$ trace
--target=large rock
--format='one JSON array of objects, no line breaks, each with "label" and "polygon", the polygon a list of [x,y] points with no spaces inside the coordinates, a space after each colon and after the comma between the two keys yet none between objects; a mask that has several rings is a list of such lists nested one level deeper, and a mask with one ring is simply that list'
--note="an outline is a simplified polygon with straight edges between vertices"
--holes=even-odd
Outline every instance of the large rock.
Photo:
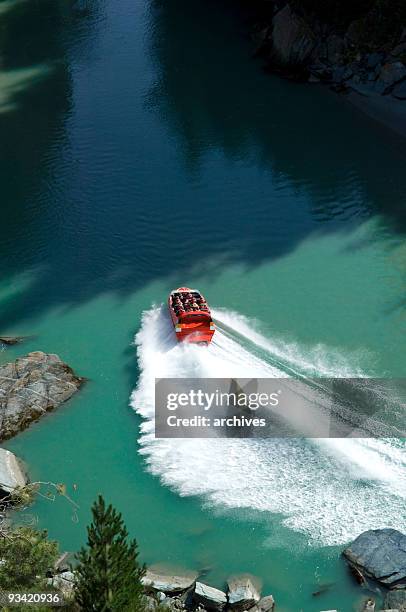
[{"label": "large rock", "polygon": [[382,529],[372,530],[362,533],[343,553],[349,563],[358,569],[365,575],[377,581],[381,584],[389,588],[393,588],[400,585],[406,585],[406,536],[394,529]]},{"label": "large rock", "polygon": [[380,72],[378,81],[382,82],[385,86],[386,89],[389,88],[400,81],[406,77],[406,68],[403,63],[398,61],[393,63],[385,63],[382,67]]},{"label": "large rock", "polygon": [[48,586],[53,588],[62,593],[65,599],[69,600],[73,598],[75,585],[75,577],[74,573],[70,571],[67,571],[48,579]]},{"label": "large rock", "polygon": [[384,604],[387,609],[394,609],[400,612],[406,612],[406,590],[399,590],[395,589],[387,594],[385,599]]},{"label": "large rock", "polygon": [[228,599],[230,607],[236,610],[247,610],[251,608],[260,601],[260,594],[255,586],[251,577],[247,575],[242,575],[240,576],[234,576],[228,579]]},{"label": "large rock", "polygon": [[16,488],[23,487],[27,484],[27,480],[22,468],[16,456],[11,452],[0,447],[0,491],[6,494],[10,493]]},{"label": "large rock", "polygon": [[274,599],[271,595],[261,598],[260,600],[256,605],[249,610],[249,612],[273,612],[273,611],[275,607],[275,603]]},{"label": "large rock", "polygon": [[17,359],[13,362],[0,366],[0,441],[11,437],[27,427],[30,423],[68,399],[78,390],[84,379],[76,376],[71,368],[63,362],[57,355],[40,352],[32,352],[25,356]]},{"label": "large rock", "polygon": [[405,100],[406,98],[406,80],[403,80],[403,81],[395,85],[392,91],[392,96],[401,100]]},{"label": "large rock", "polygon": [[194,593],[194,599],[197,604],[201,604],[206,610],[223,610],[227,602],[227,597],[225,593],[215,588],[206,585],[200,582],[196,582]]},{"label": "large rock", "polygon": [[282,66],[301,66],[307,63],[316,45],[316,37],[306,22],[293,11],[288,4],[276,14],[273,20],[272,39],[272,59]]},{"label": "large rock", "polygon": [[197,572],[188,572],[180,574],[171,574],[161,573],[161,571],[150,568],[142,579],[142,583],[155,591],[160,591],[166,594],[174,594],[183,592],[193,587],[196,581],[198,575]]},{"label": "large rock", "polygon": [[369,599],[365,601],[362,610],[364,612],[375,612],[375,606],[376,608],[375,600],[371,598],[369,598]]}]

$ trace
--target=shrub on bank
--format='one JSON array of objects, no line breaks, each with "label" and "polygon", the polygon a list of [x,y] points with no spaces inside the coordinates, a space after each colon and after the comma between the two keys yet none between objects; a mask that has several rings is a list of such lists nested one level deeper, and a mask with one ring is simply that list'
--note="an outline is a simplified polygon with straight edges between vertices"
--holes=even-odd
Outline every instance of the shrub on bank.
[{"label": "shrub on bank", "polygon": [[48,540],[46,531],[39,531],[26,526],[13,528],[5,537],[0,538],[0,590],[10,591],[15,590],[19,591],[40,590],[46,588],[46,574],[54,565],[58,556],[58,542]]}]

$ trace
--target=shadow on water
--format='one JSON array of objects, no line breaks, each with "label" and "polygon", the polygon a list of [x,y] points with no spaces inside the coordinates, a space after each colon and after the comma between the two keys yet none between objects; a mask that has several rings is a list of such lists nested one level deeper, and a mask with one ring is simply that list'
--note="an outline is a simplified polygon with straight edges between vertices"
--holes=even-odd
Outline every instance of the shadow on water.
[{"label": "shadow on water", "polygon": [[[0,221],[3,237],[11,236],[20,252],[25,254],[26,231],[32,223],[38,222],[37,216],[39,212],[34,203],[36,193],[50,180],[47,159],[56,133],[63,134],[64,118],[70,107],[71,81],[61,38],[62,33],[67,27],[67,22],[78,20],[80,9],[75,12],[71,7],[73,3],[66,0],[31,2],[27,0],[3,0],[0,4],[0,14],[2,21],[0,36],[0,125],[1,135],[0,148],[2,196],[3,201],[0,213]],[[17,269],[29,264],[30,257],[18,257],[13,253]],[[3,262],[8,261],[1,273],[14,270],[0,244]]]},{"label": "shadow on water", "polygon": [[[86,131],[88,121],[78,114],[75,125],[67,127],[74,91],[72,80],[76,68],[69,65],[67,55],[80,40],[105,26],[103,21],[79,29],[82,13],[65,2],[20,3],[7,12],[7,23],[0,40],[4,74],[22,72],[2,104],[1,174],[5,204],[0,212],[4,238],[1,245],[0,276],[14,284],[28,268],[36,271],[23,293],[7,300],[0,317],[1,330],[27,316],[27,303],[33,316],[57,305],[73,306],[108,290],[126,295],[159,278],[175,283],[194,272],[213,275],[225,264],[240,263],[250,267],[285,255],[312,234],[350,230],[372,216],[379,216],[379,235],[400,239],[406,231],[404,155],[391,140],[328,91],[289,83],[264,74],[259,63],[252,59],[243,16],[230,0],[220,2],[197,0],[192,3],[156,0],[149,7],[147,37],[135,35],[113,46],[94,69],[99,83],[115,76],[115,97],[98,97],[86,143],[72,144],[71,129]],[[108,4],[102,5],[125,30],[127,11],[142,11],[146,5]],[[145,92],[133,77],[134,65],[154,81]],[[120,99],[128,100],[110,142],[104,134],[117,119]],[[151,149],[144,150],[134,134],[141,129]],[[59,175],[58,156],[65,156],[63,174]],[[110,32],[97,32],[103,45]],[[157,119],[160,123],[158,138],[153,132]],[[79,61],[90,62],[84,52]],[[88,163],[76,163],[81,155]],[[91,92],[83,90],[81,95],[91,97]],[[149,164],[149,174],[141,169]]]},{"label": "shadow on water", "polygon": [[208,141],[234,160],[253,159],[264,168],[270,168],[276,183],[290,181],[295,190],[308,192],[312,199],[312,215],[321,222],[336,218],[348,219],[351,215],[365,217],[375,214],[383,215],[390,228],[403,234],[406,230],[406,209],[404,164],[406,160],[406,149],[400,139],[374,126],[356,110],[346,106],[341,98],[327,90],[282,80],[261,71],[261,61],[252,59],[252,43],[246,39],[247,26],[242,2],[224,0],[220,3],[210,0],[185,4],[179,0],[167,3],[162,0],[154,0],[156,24],[152,52],[162,76],[150,100],[166,118],[169,114],[171,125],[185,141],[186,162],[197,166],[206,151]]}]

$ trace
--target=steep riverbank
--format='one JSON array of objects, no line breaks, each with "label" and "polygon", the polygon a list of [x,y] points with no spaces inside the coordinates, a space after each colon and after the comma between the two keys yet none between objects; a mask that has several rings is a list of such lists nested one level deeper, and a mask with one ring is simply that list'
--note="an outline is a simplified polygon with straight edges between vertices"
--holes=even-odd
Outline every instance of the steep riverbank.
[{"label": "steep riverbank", "polygon": [[[10,35],[1,40],[2,64],[14,105],[3,108],[1,149],[4,161],[0,169],[3,188],[0,293],[2,334],[36,336],[0,352],[1,365],[38,349],[59,355],[78,373],[91,381],[62,408],[55,410],[4,444],[28,465],[31,479],[63,483],[81,509],[75,522],[61,497],[53,503],[39,497],[31,511],[64,550],[78,550],[85,540],[90,506],[100,492],[123,512],[130,535],[137,538],[146,564],[159,562],[206,571],[203,582],[221,590],[228,576],[247,571],[263,580],[263,594],[272,593],[280,611],[350,609],[360,593],[339,556],[346,543],[370,527],[394,526],[405,533],[404,447],[378,439],[370,444],[349,440],[339,445],[258,445],[254,453],[230,441],[228,453],[199,444],[170,449],[163,440],[147,449],[147,423],[140,415],[150,404],[129,409],[129,399],[141,376],[133,341],[145,313],[165,301],[170,290],[184,283],[201,289],[213,307],[227,316],[228,337],[214,349],[229,369],[260,361],[275,367],[304,370],[309,377],[362,371],[372,376],[403,376],[406,360],[404,337],[405,238],[404,197],[406,186],[403,157],[387,138],[322,87],[300,86],[264,73],[251,56],[246,23],[223,2],[202,0],[78,2],[72,8],[61,0],[21,3],[2,17]],[[177,365],[176,353],[164,349],[165,332],[147,333],[153,361]],[[10,79],[33,66],[43,67],[41,79],[26,79],[23,89],[11,88]],[[208,361],[188,361],[214,372],[210,354]],[[331,588],[314,598],[327,582]],[[244,338],[244,325],[254,334]]]},{"label": "steep riverbank", "polygon": [[289,2],[259,2],[257,19],[253,31],[256,53],[265,59],[266,69],[290,79],[314,84],[319,83],[327,84],[335,91],[342,94],[359,109],[404,136],[406,131],[406,10],[396,3],[377,2],[370,7],[353,9],[330,0],[331,12],[308,0],[293,0]]}]

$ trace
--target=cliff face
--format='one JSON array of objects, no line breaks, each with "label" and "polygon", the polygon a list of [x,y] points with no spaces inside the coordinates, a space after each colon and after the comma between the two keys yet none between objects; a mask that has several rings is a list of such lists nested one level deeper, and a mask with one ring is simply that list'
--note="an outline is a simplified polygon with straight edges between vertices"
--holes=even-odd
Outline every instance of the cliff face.
[{"label": "cliff face", "polygon": [[[272,3],[268,18],[257,25],[255,36],[258,52],[266,59],[268,68],[287,77],[312,82],[327,82],[339,91],[353,90],[365,96],[390,96],[399,100],[406,100],[406,4],[397,1],[379,0],[367,9],[360,3],[355,10],[348,5],[331,0],[325,3],[317,3],[313,0],[293,0],[287,3]],[[323,8],[317,8],[317,4],[323,4]]]}]

